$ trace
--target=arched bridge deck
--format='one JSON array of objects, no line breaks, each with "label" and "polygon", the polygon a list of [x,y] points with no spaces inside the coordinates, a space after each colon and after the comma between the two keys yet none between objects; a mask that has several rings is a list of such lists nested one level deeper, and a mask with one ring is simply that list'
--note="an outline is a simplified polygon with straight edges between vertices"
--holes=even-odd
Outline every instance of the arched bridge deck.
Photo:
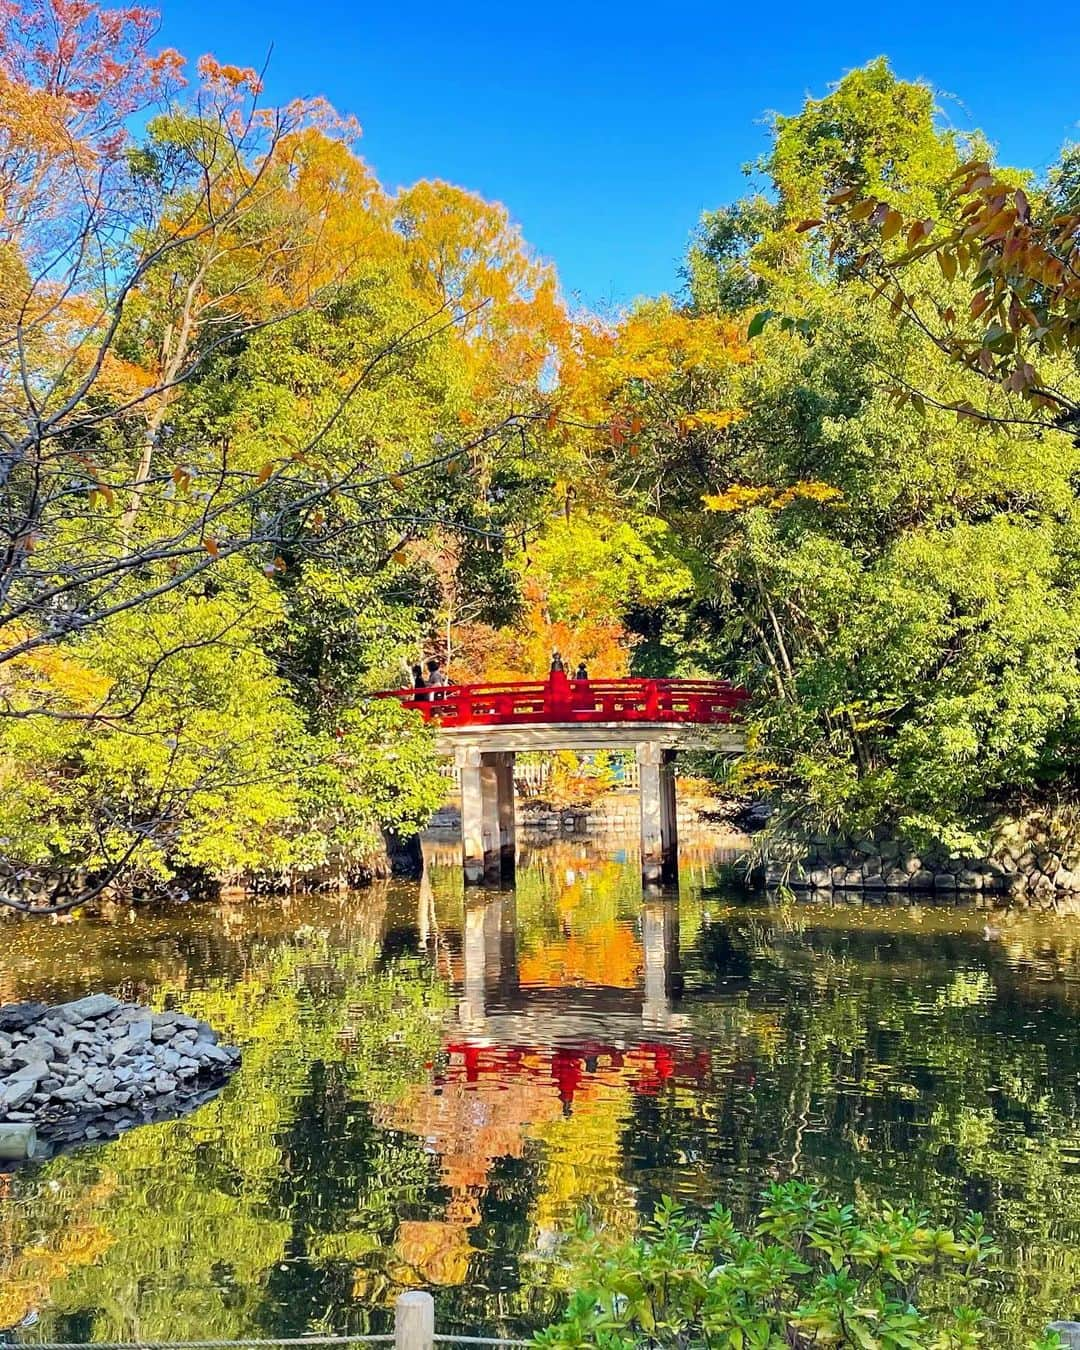
[{"label": "arched bridge deck", "polygon": [[461,778],[464,863],[467,882],[498,881],[512,871],[516,851],[513,758],[518,752],[570,750],[634,750],[639,764],[642,867],[645,882],[675,879],[677,866],[674,758],[678,749],[711,749],[732,755],[742,752],[741,713],[747,693],[724,680],[660,679],[571,680],[562,672],[553,672],[547,680],[454,685],[431,689],[399,689],[379,695],[397,700],[437,729],[438,749],[454,756]]}]

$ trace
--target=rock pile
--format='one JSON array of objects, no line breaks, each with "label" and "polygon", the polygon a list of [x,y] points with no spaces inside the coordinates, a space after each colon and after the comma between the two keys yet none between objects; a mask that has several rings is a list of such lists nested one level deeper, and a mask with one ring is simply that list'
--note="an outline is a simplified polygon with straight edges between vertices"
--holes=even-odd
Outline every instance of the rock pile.
[{"label": "rock pile", "polygon": [[32,1122],[47,1151],[84,1139],[108,1137],[140,1123],[181,1114],[217,1090],[240,1063],[240,1049],[222,1045],[210,1025],[178,1012],[154,1012],[101,993],[61,1005],[17,1004],[0,1007],[0,1122]]}]

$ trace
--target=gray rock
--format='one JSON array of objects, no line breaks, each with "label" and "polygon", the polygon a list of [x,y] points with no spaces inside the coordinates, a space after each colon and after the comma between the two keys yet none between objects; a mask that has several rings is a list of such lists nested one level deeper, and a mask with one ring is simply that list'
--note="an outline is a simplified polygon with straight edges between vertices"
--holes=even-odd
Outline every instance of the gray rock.
[{"label": "gray rock", "polygon": [[74,1023],[101,1018],[121,1007],[120,1000],[105,994],[95,994],[51,1009],[51,1015],[70,1023]]},{"label": "gray rock", "polygon": [[153,1081],[153,1086],[155,1091],[160,1094],[167,1094],[175,1091],[178,1085],[176,1078],[170,1074],[163,1072],[159,1072],[155,1077]]},{"label": "gray rock", "polygon": [[886,886],[891,889],[906,889],[910,884],[911,878],[909,873],[902,868],[894,868],[889,870],[885,877]]},{"label": "gray rock", "polygon": [[233,1062],[232,1058],[224,1048],[215,1043],[203,1042],[199,1048],[200,1057],[207,1062],[225,1065]]},{"label": "gray rock", "polygon": [[21,1106],[33,1096],[37,1080],[26,1078],[8,1078],[4,1083],[0,1084],[0,1110],[6,1114]]},{"label": "gray rock", "polygon": [[902,865],[904,869],[909,875],[913,875],[924,870],[921,857],[913,855],[906,856]]},{"label": "gray rock", "polygon": [[[135,1058],[139,1050],[149,1041],[150,1031],[150,1026],[149,1022],[132,1025],[140,1027],[139,1036],[133,1036],[129,1033],[112,1042],[108,1056],[110,1063],[126,1058]],[[141,1034],[144,1027],[146,1034]]]},{"label": "gray rock", "polygon": [[153,1027],[152,1020],[147,1016],[130,1021],[127,1031],[127,1039],[137,1046],[145,1046],[151,1039]]},{"label": "gray rock", "polygon": [[163,1048],[156,1056],[156,1061],[161,1068],[167,1072],[174,1072],[179,1066],[181,1062],[181,1057],[175,1050],[168,1048]]},{"label": "gray rock", "polygon": [[7,1077],[6,1081],[11,1082],[17,1081],[21,1083],[26,1082],[35,1085],[49,1076],[49,1066],[45,1060],[33,1060],[29,1062],[21,1064]]},{"label": "gray rock", "polygon": [[956,889],[957,881],[955,875],[948,871],[945,871],[935,874],[933,885],[935,890],[943,890]]},{"label": "gray rock", "polygon": [[48,1012],[47,1006],[40,1003],[24,1002],[11,1004],[0,1007],[0,1031],[9,1033],[23,1030],[40,1021]]},{"label": "gray rock", "polygon": [[61,1101],[70,1102],[78,1101],[87,1096],[89,1088],[84,1080],[76,1080],[55,1090],[53,1097]]},{"label": "gray rock", "polygon": [[982,890],[984,883],[984,879],[983,874],[965,869],[958,873],[956,877],[957,888],[969,890]]},{"label": "gray rock", "polygon": [[52,1047],[36,1040],[32,1040],[14,1049],[11,1057],[18,1064],[28,1064],[38,1062],[46,1062],[49,1058]]},{"label": "gray rock", "polygon": [[910,886],[914,889],[920,889],[925,890],[934,888],[935,880],[935,874],[931,871],[927,869],[920,869],[910,873]]}]

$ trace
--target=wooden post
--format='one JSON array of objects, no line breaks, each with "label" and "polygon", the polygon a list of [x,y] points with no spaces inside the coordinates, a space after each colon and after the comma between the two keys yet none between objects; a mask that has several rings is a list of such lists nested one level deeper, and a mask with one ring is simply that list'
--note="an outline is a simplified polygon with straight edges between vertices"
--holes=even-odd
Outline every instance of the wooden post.
[{"label": "wooden post", "polygon": [[394,1330],[395,1350],[433,1350],[434,1340],[434,1300],[426,1291],[412,1290],[399,1295],[395,1303]]},{"label": "wooden post", "polygon": [[0,1160],[9,1161],[21,1161],[33,1157],[36,1150],[36,1130],[33,1124],[18,1122],[0,1122]]},{"label": "wooden post", "polygon": [[483,884],[498,887],[502,878],[502,869],[500,843],[499,778],[499,767],[502,757],[497,753],[481,753],[481,766],[480,770],[483,861]]}]

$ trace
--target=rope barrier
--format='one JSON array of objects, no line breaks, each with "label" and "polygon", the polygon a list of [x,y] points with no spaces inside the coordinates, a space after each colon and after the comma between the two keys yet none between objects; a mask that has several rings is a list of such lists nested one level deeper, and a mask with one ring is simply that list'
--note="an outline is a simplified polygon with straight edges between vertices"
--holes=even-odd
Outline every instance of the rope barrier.
[{"label": "rope barrier", "polygon": [[[394,1333],[378,1334],[341,1336],[314,1336],[253,1339],[189,1341],[77,1342],[23,1341],[7,1343],[23,1350],[235,1350],[275,1350],[279,1347],[344,1347],[352,1345],[394,1343]],[[480,1346],[522,1348],[531,1345],[529,1341],[500,1337],[478,1337],[446,1333],[433,1335],[436,1343]]]},{"label": "rope barrier", "polygon": [[528,1347],[533,1343],[529,1341],[502,1338],[474,1337],[461,1335],[445,1334],[436,1333],[432,1338],[436,1342],[470,1345],[476,1345],[510,1347]]},{"label": "rope barrier", "polygon": [[93,1343],[36,1341],[29,1340],[9,1343],[21,1350],[230,1350],[235,1347],[270,1350],[279,1347],[342,1347],[357,1344],[388,1344],[396,1340],[393,1333],[380,1334],[341,1336],[316,1336],[229,1340],[182,1341],[91,1342]]}]

